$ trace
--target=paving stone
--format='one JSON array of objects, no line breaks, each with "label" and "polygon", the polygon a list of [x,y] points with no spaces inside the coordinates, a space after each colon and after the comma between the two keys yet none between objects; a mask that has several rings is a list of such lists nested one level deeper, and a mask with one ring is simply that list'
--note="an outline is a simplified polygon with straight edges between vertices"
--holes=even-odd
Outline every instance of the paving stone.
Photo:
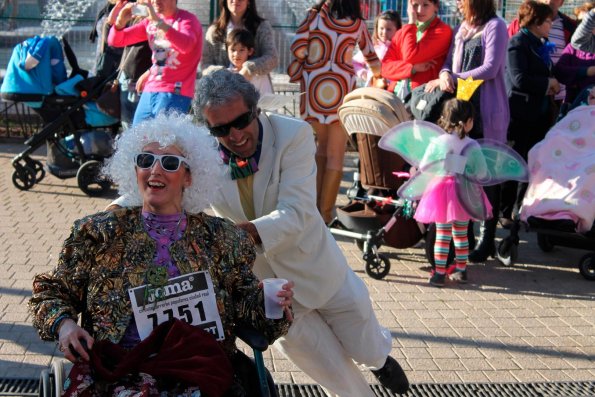
[{"label": "paving stone", "polygon": [[434,362],[438,367],[442,371],[456,370],[457,371],[465,371],[466,368],[463,364],[462,360],[458,359],[448,358],[433,358]]},{"label": "paving stone", "polygon": [[435,383],[461,383],[460,371],[442,370],[440,371],[430,371],[430,375]]},{"label": "paving stone", "polygon": [[[374,280],[366,275],[362,255],[351,239],[338,239],[352,269],[366,282],[378,318],[393,334],[393,356],[399,360],[412,382],[509,382],[586,381],[595,379],[595,288],[578,274],[576,266],[585,251],[556,246],[552,253],[543,253],[536,245],[536,234],[520,231],[519,262],[512,267],[503,267],[493,260],[469,266],[470,285],[449,284],[441,290],[428,285],[429,267],[422,245],[399,250],[384,245],[379,251],[390,256],[392,270],[384,280]],[[9,160],[23,149],[23,145],[0,143],[0,265],[2,269],[0,278],[0,376],[38,376],[41,369],[60,355],[53,342],[42,342],[31,325],[26,306],[33,276],[55,266],[62,241],[67,237],[73,220],[105,208],[112,198],[88,198],[79,190],[74,179],[59,180],[50,175],[41,183],[25,193],[13,188],[10,182],[12,170]],[[276,382],[312,383],[311,379],[272,347],[263,355]],[[353,153],[348,153],[339,205],[347,204],[343,192],[351,185]],[[364,377],[371,383],[377,383],[370,371],[363,371]],[[497,229],[498,239],[508,236],[506,231]],[[44,162],[43,152],[38,158]]]},{"label": "paving stone", "polygon": [[404,347],[400,350],[405,356],[408,359],[431,359],[432,357],[429,352],[427,347]]},{"label": "paving stone", "polygon": [[517,382],[541,382],[549,380],[543,376],[544,375],[537,371],[524,371],[510,371],[511,374]]},{"label": "paving stone", "polygon": [[486,376],[484,372],[475,370],[473,371],[458,371],[457,374],[461,379],[462,382],[467,383],[485,383],[489,381],[488,377]]},{"label": "paving stone", "polygon": [[573,381],[592,381],[593,377],[593,373],[592,371],[584,370],[563,370],[562,372],[566,375]]}]

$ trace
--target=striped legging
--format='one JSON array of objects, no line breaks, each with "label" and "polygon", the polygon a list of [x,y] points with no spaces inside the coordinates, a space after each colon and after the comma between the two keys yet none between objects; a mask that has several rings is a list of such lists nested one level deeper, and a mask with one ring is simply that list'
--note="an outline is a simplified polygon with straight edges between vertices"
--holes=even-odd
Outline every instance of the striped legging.
[{"label": "striped legging", "polygon": [[446,266],[450,245],[451,238],[454,239],[456,262],[456,271],[465,271],[469,252],[469,246],[467,234],[468,226],[468,221],[455,221],[452,223],[436,223],[436,237],[434,249],[435,271],[440,274],[445,274],[446,270]]}]

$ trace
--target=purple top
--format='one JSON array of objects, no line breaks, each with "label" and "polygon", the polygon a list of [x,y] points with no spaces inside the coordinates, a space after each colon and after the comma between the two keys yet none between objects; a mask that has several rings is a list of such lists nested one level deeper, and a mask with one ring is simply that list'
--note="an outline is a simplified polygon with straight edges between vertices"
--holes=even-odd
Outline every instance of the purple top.
[{"label": "purple top", "polygon": [[592,66],[595,66],[595,53],[586,52],[574,48],[572,44],[568,44],[565,48],[554,68],[554,74],[558,81],[566,86],[566,95],[565,102],[572,103],[581,90],[590,85],[595,83],[595,76],[587,76],[587,69]]},{"label": "purple top", "polygon": [[461,73],[452,73],[454,45],[454,40],[459,27],[455,29],[448,54],[442,70],[449,71],[455,80],[459,78],[466,79],[470,77],[484,80],[480,93],[480,110],[483,126],[483,137],[502,142],[506,142],[507,132],[510,116],[508,100],[505,84],[505,63],[508,43],[508,35],[505,21],[498,16],[488,21],[483,30],[482,39],[484,58],[481,66]]},{"label": "purple top", "polygon": [[166,267],[170,278],[181,275],[176,265],[172,262],[169,250],[169,248],[173,242],[179,240],[183,235],[187,222],[186,218],[184,213],[169,215],[157,215],[146,211],[142,211],[142,215],[144,222],[145,228],[150,237],[156,242],[157,246],[156,254],[154,260],[154,264],[158,266]]},{"label": "purple top", "polygon": [[[144,223],[145,229],[151,238],[156,242],[157,246],[156,254],[154,260],[154,265],[167,267],[168,277],[175,277],[180,275],[179,270],[171,258],[169,248],[174,241],[180,240],[183,235],[187,225],[187,219],[184,213],[169,215],[158,215],[146,211],[142,211],[142,215]],[[140,339],[134,317],[132,317],[123,337],[119,343],[122,347],[131,348],[140,343]]]}]

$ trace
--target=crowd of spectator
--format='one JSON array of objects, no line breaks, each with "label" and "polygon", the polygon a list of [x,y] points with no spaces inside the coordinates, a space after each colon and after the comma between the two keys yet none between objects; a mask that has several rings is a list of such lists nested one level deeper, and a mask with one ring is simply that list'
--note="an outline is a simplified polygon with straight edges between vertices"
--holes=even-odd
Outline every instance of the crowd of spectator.
[{"label": "crowd of spectator", "polygon": [[[213,317],[224,319],[220,331],[228,336],[221,359],[232,358],[235,349],[232,323],[249,319],[287,356],[334,395],[361,397],[372,392],[353,361],[367,366],[384,386],[397,393],[405,393],[410,385],[402,368],[390,355],[391,337],[374,316],[365,284],[351,270],[326,226],[331,222],[342,175],[347,136],[337,114],[345,96],[360,84],[385,89],[407,104],[414,89],[455,95],[462,79],[482,80],[469,97],[450,101],[440,122],[451,135],[447,140],[450,148],[461,149],[462,142],[483,138],[511,147],[524,158],[561,116],[582,97],[593,101],[595,74],[595,4],[588,2],[576,8],[574,19],[561,12],[564,0],[525,0],[510,25],[497,15],[494,0],[456,0],[462,23],[452,28],[439,18],[439,0],[408,0],[406,18],[389,9],[378,16],[371,35],[362,14],[360,0],[321,0],[308,10],[293,39],[288,76],[300,89],[300,121],[264,112],[257,106],[260,95],[274,92],[270,74],[280,63],[271,23],[257,13],[256,0],[219,0],[219,16],[204,33],[196,16],[178,7],[177,0],[120,0],[106,4],[100,47],[125,48],[115,66],[122,89],[124,130],[115,157],[127,155],[121,166],[112,160],[110,171],[127,195],[140,193],[138,208],[98,214],[76,222],[54,272],[37,276],[31,306],[42,338],[57,339],[67,358],[80,363],[74,352],[90,360],[81,340],[91,346],[102,339],[132,349],[142,346],[143,324],[129,306],[128,287],[159,287],[151,276],[179,277],[187,273],[210,271],[214,276]],[[466,261],[481,262],[495,255],[495,236],[498,222],[507,227],[517,215],[527,186],[522,183],[510,182],[488,187],[479,195],[488,213],[480,218],[460,211],[455,218],[440,216],[441,236],[456,234],[458,282],[467,282]],[[222,176],[223,193],[209,203],[216,213],[232,222],[190,213],[196,207],[186,200],[192,189],[202,190],[207,171]],[[290,280],[280,295],[286,316],[278,322],[265,318],[257,278],[284,277]],[[473,252],[467,253],[467,219],[481,220],[479,242]],[[194,104],[195,115],[207,129],[199,131],[185,118],[161,112],[188,114]],[[76,322],[82,310],[93,317],[80,328]],[[444,273],[435,273],[430,284],[444,286]],[[131,391],[147,379],[125,379]],[[208,148],[206,130],[217,139],[217,147]],[[94,262],[110,271],[109,277],[95,272]],[[204,135],[199,148],[188,134]],[[203,238],[198,246],[185,230]],[[120,169],[127,169],[126,180],[118,180]],[[141,270],[128,277],[129,265]],[[443,272],[447,254],[437,266]],[[157,379],[157,389],[169,389]],[[130,265],[119,260],[129,254]],[[88,376],[88,367],[77,368]],[[212,160],[205,166],[203,154]],[[449,173],[443,182],[455,180]],[[449,200],[458,200],[451,190]]]}]

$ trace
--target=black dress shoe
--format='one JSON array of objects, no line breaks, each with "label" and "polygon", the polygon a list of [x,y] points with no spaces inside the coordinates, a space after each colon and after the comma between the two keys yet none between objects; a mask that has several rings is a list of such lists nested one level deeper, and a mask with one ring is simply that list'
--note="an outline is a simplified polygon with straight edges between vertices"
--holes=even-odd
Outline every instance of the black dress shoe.
[{"label": "black dress shoe", "polygon": [[372,372],[381,384],[387,389],[396,394],[403,394],[407,392],[409,388],[409,382],[405,373],[397,361],[389,355],[383,367],[377,370],[372,370]]},{"label": "black dress shoe", "polygon": [[508,218],[500,218],[499,221],[503,229],[510,230],[514,222],[512,219]]},{"label": "black dress shoe", "polygon": [[469,254],[468,259],[469,262],[478,263],[482,263],[488,260],[489,257],[495,258],[496,254],[496,249],[495,244],[493,241],[490,243],[486,243],[482,242],[478,247]]}]

